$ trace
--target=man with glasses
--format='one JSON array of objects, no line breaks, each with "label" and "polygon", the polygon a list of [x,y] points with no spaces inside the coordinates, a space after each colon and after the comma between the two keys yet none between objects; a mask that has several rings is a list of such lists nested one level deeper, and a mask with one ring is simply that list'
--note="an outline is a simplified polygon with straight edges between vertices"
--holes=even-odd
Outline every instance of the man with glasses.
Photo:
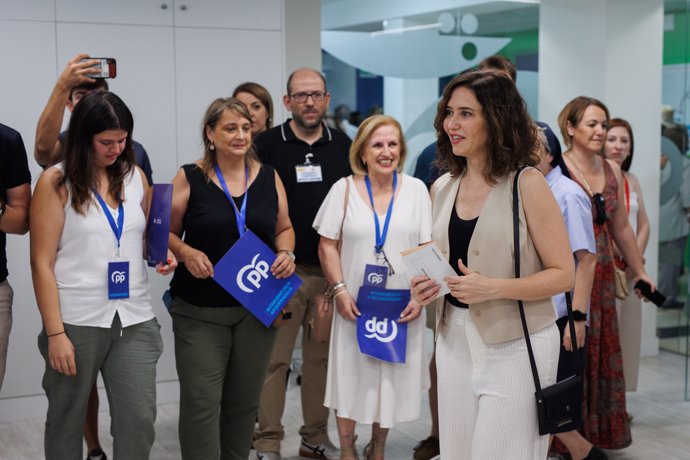
[{"label": "man with glasses", "polygon": [[299,455],[307,458],[338,459],[341,455],[329,440],[327,430],[329,410],[323,406],[326,381],[326,369],[329,344],[308,339],[308,323],[315,296],[324,292],[326,283],[318,258],[319,236],[311,226],[323,200],[335,182],[350,173],[348,154],[351,142],[343,132],[329,129],[324,122],[330,99],[324,76],[314,69],[303,68],[292,72],[287,83],[287,94],[283,96],[284,105],[293,117],[282,124],[264,132],[255,139],[254,144],[261,161],[274,167],[283,181],[287,194],[290,216],[296,236],[295,254],[297,266],[296,273],[303,281],[303,285],[287,306],[292,318],[282,324],[278,332],[262,393],[259,410],[259,424],[254,443],[258,460],[280,460],[280,442],[285,437],[281,422],[285,401],[285,388],[296,339],[301,326],[303,328],[301,393],[304,424],[300,429],[301,443]]}]

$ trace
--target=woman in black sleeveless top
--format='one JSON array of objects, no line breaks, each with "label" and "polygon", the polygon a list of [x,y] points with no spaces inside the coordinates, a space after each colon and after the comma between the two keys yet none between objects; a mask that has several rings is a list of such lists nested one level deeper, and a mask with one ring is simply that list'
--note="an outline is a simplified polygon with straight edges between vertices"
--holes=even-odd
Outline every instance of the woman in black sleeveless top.
[{"label": "woman in black sleeveless top", "polygon": [[260,164],[251,147],[251,117],[245,105],[233,98],[215,100],[207,110],[203,125],[204,157],[193,164],[184,165],[173,180],[174,188],[169,246],[180,262],[171,284],[172,304],[170,309],[175,337],[176,362],[180,385],[180,409],[179,430],[182,459],[247,459],[249,454],[260,395],[275,336],[275,328],[267,328],[234,298],[212,279],[214,266],[237,241],[247,228],[279,254],[270,269],[278,279],[294,274],[294,232],[289,217],[284,187],[274,169]]}]

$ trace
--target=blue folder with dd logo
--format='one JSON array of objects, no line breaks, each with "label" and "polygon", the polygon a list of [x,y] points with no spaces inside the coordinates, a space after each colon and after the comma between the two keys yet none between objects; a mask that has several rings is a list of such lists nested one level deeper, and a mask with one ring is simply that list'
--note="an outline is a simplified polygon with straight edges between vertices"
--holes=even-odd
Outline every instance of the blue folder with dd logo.
[{"label": "blue folder with dd logo", "polygon": [[407,323],[397,323],[400,315],[410,300],[410,290],[397,290],[362,286],[359,290],[357,301],[357,306],[361,314],[357,319],[357,336],[360,352],[381,360],[397,363],[404,363],[406,359],[407,331]]},{"label": "blue folder with dd logo", "polygon": [[214,280],[234,297],[266,326],[269,327],[301,285],[303,281],[295,274],[283,279],[277,279],[271,273],[270,268],[277,256],[272,250],[251,231],[247,230],[242,236],[227,252],[214,267]]}]

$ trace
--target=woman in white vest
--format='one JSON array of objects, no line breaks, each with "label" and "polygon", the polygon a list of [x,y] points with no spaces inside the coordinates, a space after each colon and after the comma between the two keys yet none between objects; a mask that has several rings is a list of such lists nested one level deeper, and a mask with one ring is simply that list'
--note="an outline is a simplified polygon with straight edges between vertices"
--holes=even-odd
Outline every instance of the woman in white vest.
[{"label": "woman in white vest", "polygon": [[[437,314],[437,353],[441,458],[465,460],[496,459],[509,460],[546,459],[548,436],[539,436],[535,398],[535,388],[516,299],[524,301],[528,326],[542,387],[555,383],[560,341],[551,296],[573,287],[574,264],[564,223],[558,206],[540,172],[532,168],[525,169],[519,175],[519,234],[521,250],[521,278],[515,279],[513,252],[512,191],[513,179],[520,166],[536,166],[537,133],[519,93],[510,78],[496,71],[472,71],[461,73],[445,87],[435,120],[441,169],[449,170],[432,186],[433,218],[432,235],[459,275],[444,279],[451,292],[439,306]],[[440,287],[433,280],[414,278],[412,292],[415,299],[424,304],[435,298]]]}]

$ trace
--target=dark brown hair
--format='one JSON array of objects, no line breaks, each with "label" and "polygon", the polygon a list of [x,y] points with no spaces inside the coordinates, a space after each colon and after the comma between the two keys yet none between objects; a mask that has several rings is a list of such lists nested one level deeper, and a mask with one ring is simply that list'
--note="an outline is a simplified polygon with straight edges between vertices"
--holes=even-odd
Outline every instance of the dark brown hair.
[{"label": "dark brown hair", "polygon": [[478,65],[478,70],[496,70],[504,72],[509,75],[513,82],[516,82],[517,74],[517,70],[514,64],[508,59],[502,56],[498,55],[494,55],[484,58]]},{"label": "dark brown hair", "polygon": [[90,91],[100,90],[107,91],[109,90],[109,86],[106,79],[101,78],[95,78],[93,82],[85,82],[73,87],[70,91],[68,98],[69,101],[72,101],[74,92],[81,90],[87,91],[92,92]]},{"label": "dark brown hair", "polygon": [[237,86],[234,90],[232,96],[235,99],[240,92],[245,92],[250,94],[257,98],[266,109],[268,116],[265,126],[267,130],[272,127],[273,119],[273,105],[271,96],[268,90],[260,84],[253,82],[246,82]]},{"label": "dark brown hair", "polygon": [[56,184],[58,189],[64,186],[69,190],[72,208],[80,214],[85,214],[87,208],[93,201],[92,189],[98,185],[93,153],[93,136],[108,130],[122,130],[127,132],[125,147],[114,163],[106,168],[109,181],[109,194],[119,202],[122,202],[123,180],[134,168],[134,156],[132,144],[133,116],[125,104],[116,94],[105,91],[96,91],[85,96],[75,107],[71,116],[64,149],[64,169],[62,177]]},{"label": "dark brown hair", "polygon": [[448,104],[454,91],[460,88],[466,88],[472,91],[480,105],[487,128],[487,155],[483,177],[490,183],[495,183],[496,179],[516,170],[521,166],[534,166],[540,161],[537,155],[538,137],[537,130],[528,113],[526,106],[515,85],[505,73],[492,70],[471,70],[461,73],[445,86],[434,123],[437,137],[437,164],[440,170],[448,170],[454,175],[462,174],[467,166],[467,160],[463,157],[454,155],[449,138],[444,128]]}]

